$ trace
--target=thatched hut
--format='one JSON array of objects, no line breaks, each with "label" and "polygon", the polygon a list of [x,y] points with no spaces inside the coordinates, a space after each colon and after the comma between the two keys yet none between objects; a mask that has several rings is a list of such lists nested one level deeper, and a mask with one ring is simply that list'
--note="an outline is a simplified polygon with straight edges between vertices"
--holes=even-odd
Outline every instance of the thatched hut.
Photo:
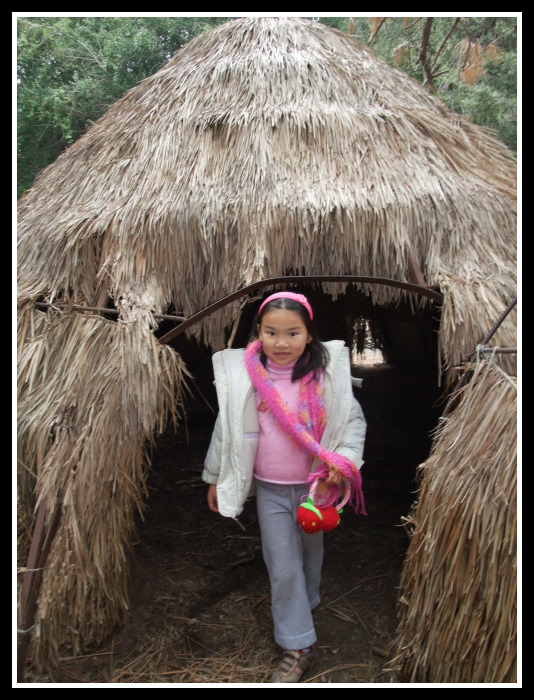
[{"label": "thatched hut", "polygon": [[[383,63],[352,38],[309,20],[246,18],[228,22],[185,45],[161,70],[132,89],[43,173],[19,202],[19,503],[22,555],[29,554],[23,594],[22,642],[32,641],[35,658],[46,665],[66,642],[77,652],[106,637],[128,608],[128,548],[134,529],[134,514],[144,500],[147,445],[183,408],[188,372],[200,346],[216,351],[229,342],[241,343],[255,293],[268,280],[289,276],[329,313],[324,335],[344,335],[351,343],[361,337],[362,318],[391,362],[433,362],[448,386],[516,294],[515,229],[515,162],[497,138],[453,113],[417,83]],[[492,344],[515,347],[513,311],[493,335]],[[513,375],[512,355],[499,354],[493,362]],[[452,503],[458,482],[450,483]]]}]

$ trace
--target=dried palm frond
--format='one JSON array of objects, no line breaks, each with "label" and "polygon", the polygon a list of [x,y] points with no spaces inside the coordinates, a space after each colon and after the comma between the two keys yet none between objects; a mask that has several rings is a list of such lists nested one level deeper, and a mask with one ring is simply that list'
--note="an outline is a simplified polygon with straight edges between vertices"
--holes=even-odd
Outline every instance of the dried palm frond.
[{"label": "dried palm frond", "polygon": [[402,681],[450,683],[510,683],[516,681],[517,638],[517,551],[516,382],[490,362],[480,362],[470,383],[463,388],[461,401],[442,425],[435,450],[421,467],[422,481],[417,503],[407,527],[411,528],[411,540],[402,575],[397,655],[391,666]]},{"label": "dried palm frond", "polygon": [[[45,314],[28,308],[21,316],[22,348],[19,359],[19,463],[24,465],[19,483],[21,517],[30,517],[34,504],[34,491],[38,502],[46,501],[51,512],[58,505],[61,509],[61,519],[45,568],[36,620],[41,662],[53,658],[61,644],[69,643],[76,652],[91,641],[100,642],[124,615],[128,607],[127,585],[128,581],[127,555],[134,528],[135,511],[143,508],[148,447],[155,431],[162,432],[166,420],[179,410],[186,374],[179,357],[170,347],[159,345],[151,332],[143,332],[143,323],[114,323],[95,316]],[[22,554],[28,548],[21,542]]]}]

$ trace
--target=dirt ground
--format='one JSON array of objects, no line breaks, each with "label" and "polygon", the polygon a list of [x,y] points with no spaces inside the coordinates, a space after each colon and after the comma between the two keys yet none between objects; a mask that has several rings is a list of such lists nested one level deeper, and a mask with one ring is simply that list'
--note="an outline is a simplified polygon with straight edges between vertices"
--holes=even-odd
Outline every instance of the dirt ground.
[{"label": "dirt ground", "polygon": [[[132,599],[130,619],[101,646],[74,660],[65,653],[54,670],[45,676],[33,675],[28,667],[27,682],[65,684],[267,684],[281,652],[272,639],[268,580],[263,562],[253,499],[248,503],[241,519],[244,528],[207,510],[206,487],[199,477],[215,416],[197,406],[190,414],[187,431],[169,432],[158,441],[149,483],[149,496],[132,555]],[[353,374],[364,379],[362,388],[356,390],[368,422],[363,479],[367,516],[355,515],[352,510],[343,512],[340,527],[326,534],[322,602],[314,614],[318,634],[319,662],[302,680],[309,684],[365,684],[390,683],[393,679],[386,666],[392,657],[397,620],[399,578],[408,540],[402,523],[416,497],[417,465],[424,461],[430,448],[430,435],[441,410],[435,376],[425,371],[400,371],[386,365],[367,365],[354,368]]]}]

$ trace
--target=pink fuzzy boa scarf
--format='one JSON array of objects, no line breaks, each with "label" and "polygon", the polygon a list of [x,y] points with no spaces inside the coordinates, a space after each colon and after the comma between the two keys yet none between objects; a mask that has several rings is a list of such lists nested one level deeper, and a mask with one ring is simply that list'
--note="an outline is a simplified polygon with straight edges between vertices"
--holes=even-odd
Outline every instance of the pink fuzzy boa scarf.
[{"label": "pink fuzzy boa scarf", "polygon": [[[269,410],[283,430],[311,455],[322,462],[315,471],[308,476],[306,483],[312,484],[316,479],[325,481],[328,477],[328,469],[332,468],[340,472],[345,482],[350,488],[349,502],[357,513],[366,514],[362,490],[362,481],[360,472],[352,462],[338,453],[329,451],[319,444],[325,424],[324,408],[322,402],[322,388],[311,373],[301,379],[300,392],[299,420],[288,408],[274,385],[260,359],[259,354],[262,348],[260,340],[250,343],[245,351],[245,365],[253,385]],[[333,505],[339,498],[339,486],[332,489],[326,489],[329,493],[327,505]]]}]

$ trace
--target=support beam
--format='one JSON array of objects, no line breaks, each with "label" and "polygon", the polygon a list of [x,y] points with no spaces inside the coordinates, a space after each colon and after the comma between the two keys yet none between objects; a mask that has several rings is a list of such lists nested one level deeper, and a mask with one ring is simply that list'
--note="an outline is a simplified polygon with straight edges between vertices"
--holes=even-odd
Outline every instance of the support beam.
[{"label": "support beam", "polygon": [[[118,316],[121,312],[117,309],[98,306],[88,306],[68,304],[58,304],[42,302],[35,302],[35,306],[38,308],[50,308],[58,310],[72,310],[82,312],[96,312]],[[174,315],[158,314],[153,314],[156,319],[168,320],[182,322],[187,321],[186,317]]]},{"label": "support beam", "polygon": [[24,674],[31,633],[34,623],[34,617],[45,565],[59,523],[61,512],[61,507],[57,505],[53,513],[49,513],[46,500],[44,498],[38,509],[25,571],[20,593],[18,608],[17,655],[17,682],[24,682]]},{"label": "support beam", "polygon": [[444,297],[439,293],[425,284],[421,286],[387,278],[345,275],[320,275],[318,276],[289,276],[270,278],[253,283],[229,295],[194,314],[159,339],[160,343],[165,344],[169,342],[175,337],[183,332],[196,323],[232,302],[260,288],[273,285],[285,284],[289,285],[298,284],[308,284],[332,282],[338,282],[349,284],[383,285],[401,289],[423,296],[441,304]]}]

